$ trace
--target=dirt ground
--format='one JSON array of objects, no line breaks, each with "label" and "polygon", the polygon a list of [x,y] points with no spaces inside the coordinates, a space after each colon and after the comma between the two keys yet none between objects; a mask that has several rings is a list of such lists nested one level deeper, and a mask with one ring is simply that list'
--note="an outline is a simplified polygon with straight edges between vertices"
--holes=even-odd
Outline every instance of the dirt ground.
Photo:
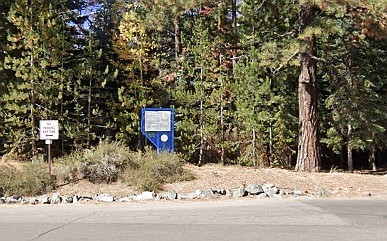
[{"label": "dirt ground", "polygon": [[[359,198],[364,197],[383,198],[387,198],[387,175],[384,173],[371,173],[366,174],[358,172],[352,173],[333,172],[327,173],[301,173],[290,170],[275,168],[258,169],[246,167],[234,166],[224,166],[216,164],[208,164],[202,167],[187,164],[186,168],[191,170],[196,176],[195,180],[164,185],[164,191],[173,190],[179,193],[187,193],[194,192],[198,189],[226,189],[235,188],[245,184],[258,184],[273,183],[280,189],[285,191],[285,193],[291,193],[296,190],[307,196],[323,188],[329,192],[331,197],[344,198]],[[86,181],[80,181],[80,182],[63,186],[56,190],[63,195],[69,194],[88,195],[93,195],[103,193],[109,193],[115,196],[121,197],[138,192],[131,187],[121,183],[94,185]],[[285,195],[289,197],[295,195]]]}]

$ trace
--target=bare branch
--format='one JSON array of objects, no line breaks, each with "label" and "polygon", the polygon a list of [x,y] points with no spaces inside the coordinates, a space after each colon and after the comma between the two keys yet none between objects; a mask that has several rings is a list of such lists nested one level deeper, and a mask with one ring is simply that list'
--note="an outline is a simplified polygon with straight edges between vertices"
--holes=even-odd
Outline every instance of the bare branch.
[{"label": "bare branch", "polygon": [[286,63],[282,63],[278,68],[273,71],[272,70],[272,74],[273,76],[277,74],[286,64],[296,56],[299,52],[299,50],[295,51],[285,62]]}]

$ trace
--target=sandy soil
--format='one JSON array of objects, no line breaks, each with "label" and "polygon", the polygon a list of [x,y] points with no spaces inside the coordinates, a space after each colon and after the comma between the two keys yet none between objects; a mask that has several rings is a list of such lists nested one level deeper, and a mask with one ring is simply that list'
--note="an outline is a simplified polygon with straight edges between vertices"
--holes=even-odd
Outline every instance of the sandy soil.
[{"label": "sandy soil", "polygon": [[[179,193],[188,193],[193,192],[198,189],[207,189],[211,188],[218,189],[226,189],[238,187],[244,184],[259,184],[272,183],[287,193],[290,193],[296,190],[303,193],[307,196],[323,188],[331,193],[331,197],[346,198],[366,197],[387,198],[387,175],[363,174],[359,172],[355,173],[341,173],[337,172],[325,173],[301,173],[290,170],[286,170],[277,168],[259,169],[236,166],[225,166],[214,164],[209,164],[202,167],[198,167],[193,165],[186,165],[186,168],[191,170],[196,176],[195,180],[184,182],[168,184],[164,186],[164,190],[173,190]],[[80,181],[80,182],[63,186],[56,190],[63,195],[68,194],[93,195],[101,193],[109,193],[115,196],[123,197],[137,192],[131,187],[121,183],[94,185],[86,181]]]}]

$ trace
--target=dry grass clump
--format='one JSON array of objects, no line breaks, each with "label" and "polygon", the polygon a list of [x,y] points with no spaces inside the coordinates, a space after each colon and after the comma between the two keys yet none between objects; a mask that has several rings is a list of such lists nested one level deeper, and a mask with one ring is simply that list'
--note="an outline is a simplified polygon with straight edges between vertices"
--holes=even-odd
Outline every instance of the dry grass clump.
[{"label": "dry grass clump", "polygon": [[46,165],[42,163],[23,163],[21,169],[16,169],[9,166],[0,165],[0,190],[1,194],[6,195],[20,195],[24,196],[35,195],[39,195],[44,193],[53,189],[55,185],[54,181],[48,173]]},{"label": "dry grass clump", "polygon": [[77,151],[68,156],[56,160],[56,166],[55,171],[58,182],[66,183],[70,183],[80,179],[86,179],[93,183],[108,183],[115,182],[119,180],[133,186],[139,190],[148,190],[155,191],[160,189],[163,184],[178,181],[193,179],[193,174],[183,168],[185,162],[176,154],[172,153],[157,153],[149,149],[144,152],[132,152],[120,142],[102,142],[97,146],[90,150]]},{"label": "dry grass clump", "polygon": [[57,164],[56,173],[58,180],[64,182],[72,182],[84,178],[93,183],[110,183],[118,180],[120,172],[129,166],[134,165],[131,156],[134,154],[125,146],[119,142],[103,142],[91,149],[76,151],[65,157],[56,160]]},{"label": "dry grass clump", "polygon": [[158,153],[148,150],[144,153],[137,153],[137,158],[134,160],[136,165],[133,165],[122,172],[121,177],[123,181],[136,187],[140,190],[149,191],[153,191],[160,190],[164,184],[182,181],[194,180],[194,174],[188,170],[184,169],[184,162],[177,154],[164,152]]}]

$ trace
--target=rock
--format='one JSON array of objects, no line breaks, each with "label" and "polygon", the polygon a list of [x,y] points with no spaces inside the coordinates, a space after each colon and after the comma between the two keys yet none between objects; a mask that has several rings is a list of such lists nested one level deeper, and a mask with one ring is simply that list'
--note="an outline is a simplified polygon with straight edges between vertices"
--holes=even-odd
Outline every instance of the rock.
[{"label": "rock", "polygon": [[12,195],[13,199],[21,201],[22,197],[23,196],[17,195],[13,195],[13,197]]},{"label": "rock", "polygon": [[253,195],[257,195],[261,193],[264,193],[264,191],[262,187],[262,186],[254,184],[249,184],[246,186],[246,190],[248,194]]},{"label": "rock", "polygon": [[92,201],[93,199],[93,197],[89,196],[81,196],[83,197],[78,197],[78,202],[81,201]]},{"label": "rock", "polygon": [[77,203],[79,201],[79,197],[76,195],[75,195],[71,198],[71,202],[69,203]]},{"label": "rock", "polygon": [[66,202],[67,203],[73,203],[74,200],[74,196],[67,196],[66,198],[65,196]]},{"label": "rock", "polygon": [[296,196],[302,196],[305,194],[300,190],[296,189],[294,190],[293,190],[292,194]]},{"label": "rock", "polygon": [[45,196],[41,196],[43,197],[39,197],[38,200],[39,200],[39,204],[50,204],[50,198]]},{"label": "rock", "polygon": [[284,191],[282,190],[280,190],[278,195],[284,197],[286,195]]},{"label": "rock", "polygon": [[147,191],[146,192],[142,192],[142,193],[138,195],[134,195],[133,198],[133,199],[137,201],[141,201],[154,200],[156,196],[157,195],[153,192]]},{"label": "rock", "polygon": [[321,197],[329,197],[331,195],[329,191],[328,191],[323,188],[319,189],[315,194],[316,196]]},{"label": "rock", "polygon": [[183,200],[192,200],[197,198],[197,194],[195,193],[190,193],[188,194],[182,194],[178,195],[178,199]]},{"label": "rock", "polygon": [[118,201],[121,202],[129,202],[133,201],[133,197],[121,197],[123,198],[119,198]]},{"label": "rock", "polygon": [[232,196],[232,191],[229,189],[224,190],[226,191],[225,197],[226,196]]},{"label": "rock", "polygon": [[261,193],[257,195],[257,198],[261,199],[266,198],[269,196],[265,193]]},{"label": "rock", "polygon": [[160,199],[171,200],[177,199],[177,195],[178,196],[176,192],[174,191],[169,191],[167,192],[163,193],[165,194],[160,195]]},{"label": "rock", "polygon": [[59,194],[57,193],[53,193],[52,197],[50,201],[50,204],[57,204],[61,203],[61,199]]},{"label": "rock", "polygon": [[204,190],[199,189],[194,193],[196,193],[196,197],[199,198],[206,198],[210,197],[214,195],[214,191],[212,189],[208,189]]},{"label": "rock", "polygon": [[32,198],[30,198],[27,200],[28,204],[33,205],[39,204],[39,200],[34,197]]},{"label": "rock", "polygon": [[13,204],[20,203],[20,200],[19,199],[15,199],[12,195],[11,197],[6,197],[5,199],[5,203],[8,204]]},{"label": "rock", "polygon": [[273,184],[269,184],[271,183],[262,185],[262,187],[265,193],[270,197],[274,196],[273,195],[278,193],[279,191],[277,187]]},{"label": "rock", "polygon": [[213,190],[214,192],[214,194],[219,195],[228,195],[226,194],[230,192],[225,189],[221,189],[219,190]]},{"label": "rock", "polygon": [[67,204],[68,203],[67,199],[68,201],[68,197],[64,196],[60,196],[61,202],[63,204]]},{"label": "rock", "polygon": [[241,187],[234,189],[230,192],[232,192],[232,196],[235,198],[240,198],[246,196],[247,193],[244,186],[241,186]]},{"label": "rock", "polygon": [[95,200],[97,201],[104,202],[113,202],[114,200],[113,196],[109,194],[102,194],[97,196],[96,196]]}]

